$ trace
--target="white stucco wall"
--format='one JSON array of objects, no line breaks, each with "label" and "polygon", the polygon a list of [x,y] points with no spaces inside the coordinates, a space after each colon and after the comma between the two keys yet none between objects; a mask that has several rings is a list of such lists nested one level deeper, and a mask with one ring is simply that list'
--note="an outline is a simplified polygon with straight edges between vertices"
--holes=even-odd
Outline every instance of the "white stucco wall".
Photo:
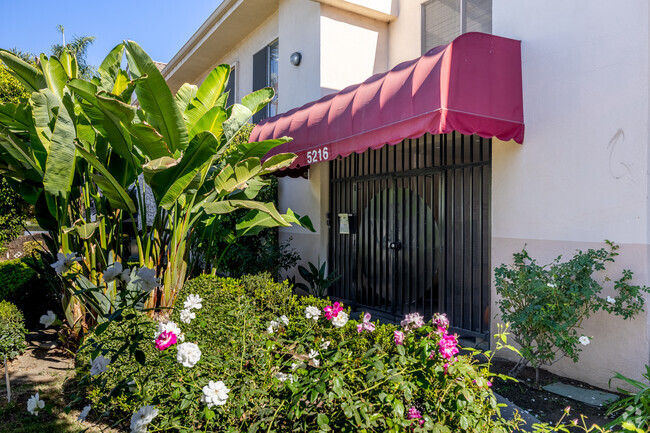
[{"label": "white stucco wall", "polygon": [[398,9],[398,19],[389,24],[389,67],[391,68],[402,62],[416,58],[421,55],[421,5],[425,0],[398,0],[397,11]]},{"label": "white stucco wall", "polygon": [[225,55],[221,58],[215,59],[213,64],[204,73],[200,80],[201,83],[210,71],[218,65],[224,63],[232,65],[237,63],[237,89],[238,103],[242,97],[252,92],[253,86],[253,55],[264,47],[272,42],[279,37],[279,13],[276,12],[262,23],[246,38],[236,45]]},{"label": "white stucco wall", "polygon": [[[522,40],[523,93],[526,133],[523,145],[493,142],[492,214],[492,267],[511,262],[512,254],[526,245],[530,253],[544,264],[560,254],[569,255],[576,250],[602,246],[605,238],[622,245],[616,268],[631,268],[636,274],[635,283],[648,284],[648,174],[648,73],[648,3],[642,0],[614,3],[607,0],[595,0],[588,2],[493,0],[493,34]],[[616,371],[637,379],[650,359],[648,313],[642,313],[635,321],[625,321],[599,313],[586,323],[582,332],[594,337],[578,365],[563,359],[552,370],[604,387]]]}]

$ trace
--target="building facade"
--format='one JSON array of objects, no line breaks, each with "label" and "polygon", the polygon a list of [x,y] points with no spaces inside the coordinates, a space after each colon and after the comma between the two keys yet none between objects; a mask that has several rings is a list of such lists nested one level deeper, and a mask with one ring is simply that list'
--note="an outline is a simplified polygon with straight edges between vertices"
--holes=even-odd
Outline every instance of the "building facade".
[{"label": "building facade", "polygon": [[[278,96],[263,117],[282,113],[341,90],[417,57],[436,45],[445,44],[464,32],[479,31],[521,41],[523,108],[526,130],[523,144],[494,139],[475,145],[461,161],[480,168],[462,171],[453,189],[435,192],[440,181],[433,172],[445,168],[431,163],[432,173],[411,172],[397,180],[392,189],[377,186],[387,170],[359,173],[347,171],[344,160],[311,162],[306,178],[280,178],[280,206],[311,217],[317,232],[313,234],[296,227],[281,230],[281,238],[291,240],[304,261],[329,260],[335,269],[353,261],[363,264],[372,261],[385,273],[375,279],[399,279],[400,308],[391,310],[399,314],[418,298],[404,293],[411,286],[433,291],[430,284],[446,266],[472,288],[454,306],[464,308],[449,315],[475,338],[495,333],[498,320],[492,268],[512,261],[512,254],[524,247],[543,264],[577,249],[601,248],[607,238],[622,246],[614,270],[633,269],[636,284],[649,285],[649,145],[650,13],[647,1],[633,0],[620,4],[599,0],[584,2],[490,0],[225,0],[162,71],[173,92],[184,82],[198,83],[219,63],[232,65],[231,96],[232,103],[259,87],[275,86]],[[629,321],[597,313],[584,324],[583,334],[594,337],[577,364],[565,359],[556,364],[551,371],[605,387],[615,371],[636,378],[650,360],[650,316],[646,312]],[[410,222],[401,225],[400,253],[380,253],[363,257],[342,257],[337,251],[370,251],[378,241],[367,235],[371,217],[354,221],[355,211],[337,209],[360,176],[364,176],[364,209],[381,209],[381,203],[401,203],[402,212],[383,215],[390,220]],[[435,264],[423,256],[407,256],[409,238],[429,239],[431,251],[440,251],[436,240],[443,229],[438,222],[441,206],[449,207],[445,215],[480,224],[454,242],[459,249],[475,251],[466,267],[456,260]],[[341,238],[339,213],[350,213],[357,235]],[[396,145],[401,155],[401,172],[419,144],[410,142]],[[356,288],[369,275],[359,265],[343,284]],[[385,297],[358,297],[359,305],[373,304],[379,313],[387,311]],[[449,198],[451,193],[472,199],[467,212]],[[451,144],[424,137],[421,147],[442,148]],[[372,150],[355,158],[380,158],[371,153],[389,150]],[[434,205],[423,196],[447,197]],[[292,64],[293,53],[300,53],[299,65]],[[381,212],[372,214],[372,226]],[[451,254],[448,240],[444,254]]]}]

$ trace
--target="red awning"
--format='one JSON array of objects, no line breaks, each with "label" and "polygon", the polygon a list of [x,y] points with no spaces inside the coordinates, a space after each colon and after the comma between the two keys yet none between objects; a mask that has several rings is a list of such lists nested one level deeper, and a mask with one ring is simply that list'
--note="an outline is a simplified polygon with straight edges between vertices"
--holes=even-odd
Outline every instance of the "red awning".
[{"label": "red awning", "polygon": [[289,136],[294,140],[272,150],[267,156],[290,151],[298,156],[291,168],[297,168],[347,155],[398,143],[407,138],[417,138],[428,132],[432,134],[443,134],[455,131],[468,135],[475,134],[523,143],[524,134],[520,41],[479,33],[466,33],[447,45],[436,47],[420,58],[400,64],[388,72],[372,76],[363,83],[347,87],[341,91],[287,112],[262,121],[252,130],[250,142]]}]

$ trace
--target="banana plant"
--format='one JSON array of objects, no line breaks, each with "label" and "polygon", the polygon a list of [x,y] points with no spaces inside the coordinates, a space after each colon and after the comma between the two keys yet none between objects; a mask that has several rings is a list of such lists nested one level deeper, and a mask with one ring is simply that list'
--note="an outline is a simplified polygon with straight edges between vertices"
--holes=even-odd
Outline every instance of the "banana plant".
[{"label": "banana plant", "polygon": [[[185,281],[191,264],[189,245],[196,226],[207,215],[215,218],[240,209],[249,210],[237,229],[250,234],[263,228],[297,224],[312,230],[310,220],[292,212],[280,213],[273,204],[256,201],[260,178],[292,163],[296,155],[280,154],[263,161],[264,155],[272,148],[290,140],[286,138],[233,146],[233,139],[255,114],[273,99],[273,89],[262,89],[242,98],[241,104],[226,106],[228,94],[224,92],[230,73],[229,65],[218,65],[199,86],[184,84],[174,95],[152,60],[137,43],[128,40],[112,49],[98,69],[98,75],[87,81],[79,77],[75,58],[66,52],[59,58],[41,56],[39,66],[29,65],[6,51],[0,51],[0,58],[32,94],[23,104],[0,104],[0,171],[25,198],[35,205],[40,224],[52,231],[58,253],[82,253],[81,273],[90,285],[100,286],[103,271],[114,262],[126,263],[128,259],[128,232],[135,238],[138,250],[137,265],[154,269],[163,287],[153,291],[147,307],[164,308],[172,307],[178,291]],[[121,68],[125,56],[129,71]],[[156,206],[146,207],[152,198]]]}]

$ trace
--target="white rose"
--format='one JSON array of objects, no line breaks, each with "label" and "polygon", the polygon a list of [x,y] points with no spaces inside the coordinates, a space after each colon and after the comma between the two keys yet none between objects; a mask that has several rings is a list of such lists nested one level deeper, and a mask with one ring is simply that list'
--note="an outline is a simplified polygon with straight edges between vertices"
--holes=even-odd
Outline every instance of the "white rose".
[{"label": "white rose", "polygon": [[612,296],[607,296],[607,297],[606,301],[611,304],[615,304],[616,301],[615,298],[611,297]]},{"label": "white rose", "polygon": [[188,324],[196,317],[196,314],[189,309],[185,308],[187,309],[182,310],[180,314],[180,320],[185,323]]},{"label": "white rose", "polygon": [[305,317],[308,319],[312,319],[316,322],[318,320],[321,314],[321,310],[318,308],[314,306],[307,306],[305,310]]},{"label": "white rose", "polygon": [[39,322],[45,326],[46,328],[53,325],[57,318],[53,311],[49,310],[48,310],[46,314],[41,316]]},{"label": "white rose", "polygon": [[39,410],[44,408],[45,404],[43,400],[40,400],[38,391],[28,399],[27,406],[27,410],[33,415],[38,415]]},{"label": "white rose", "polygon": [[157,326],[157,329],[154,336],[154,340],[158,338],[163,332],[168,331],[174,333],[181,342],[184,341],[184,335],[181,331],[179,327],[174,321],[169,321],[165,323],[159,322]]},{"label": "white rose", "polygon": [[286,315],[282,315],[278,320],[286,326],[290,325],[289,324],[289,320]]},{"label": "white rose", "polygon": [[96,376],[106,371],[109,363],[110,363],[110,359],[100,355],[91,361],[91,365],[90,372],[91,376]]},{"label": "white rose", "polygon": [[203,394],[200,400],[208,405],[209,409],[215,405],[224,405],[228,398],[228,394],[229,390],[222,381],[210,381],[207,385],[202,388]]},{"label": "white rose", "polygon": [[147,425],[150,424],[154,417],[158,415],[159,411],[154,407],[150,405],[146,405],[141,408],[135,413],[132,415],[130,427],[131,429],[131,433],[147,433]]},{"label": "white rose", "polygon": [[198,346],[194,343],[183,343],[178,345],[177,352],[177,361],[185,367],[194,367],[201,357],[201,351]]},{"label": "white rose", "polygon": [[333,326],[337,327],[338,328],[345,326],[349,319],[348,315],[344,311],[340,311],[337,315],[332,321]]},{"label": "white rose", "polygon": [[195,309],[201,309],[202,307],[202,299],[199,295],[191,294],[190,294],[184,303],[184,308],[188,310]]},{"label": "white rose", "polygon": [[590,341],[589,337],[583,335],[579,337],[579,340],[580,344],[585,345],[585,346],[589,344],[590,342]]}]

